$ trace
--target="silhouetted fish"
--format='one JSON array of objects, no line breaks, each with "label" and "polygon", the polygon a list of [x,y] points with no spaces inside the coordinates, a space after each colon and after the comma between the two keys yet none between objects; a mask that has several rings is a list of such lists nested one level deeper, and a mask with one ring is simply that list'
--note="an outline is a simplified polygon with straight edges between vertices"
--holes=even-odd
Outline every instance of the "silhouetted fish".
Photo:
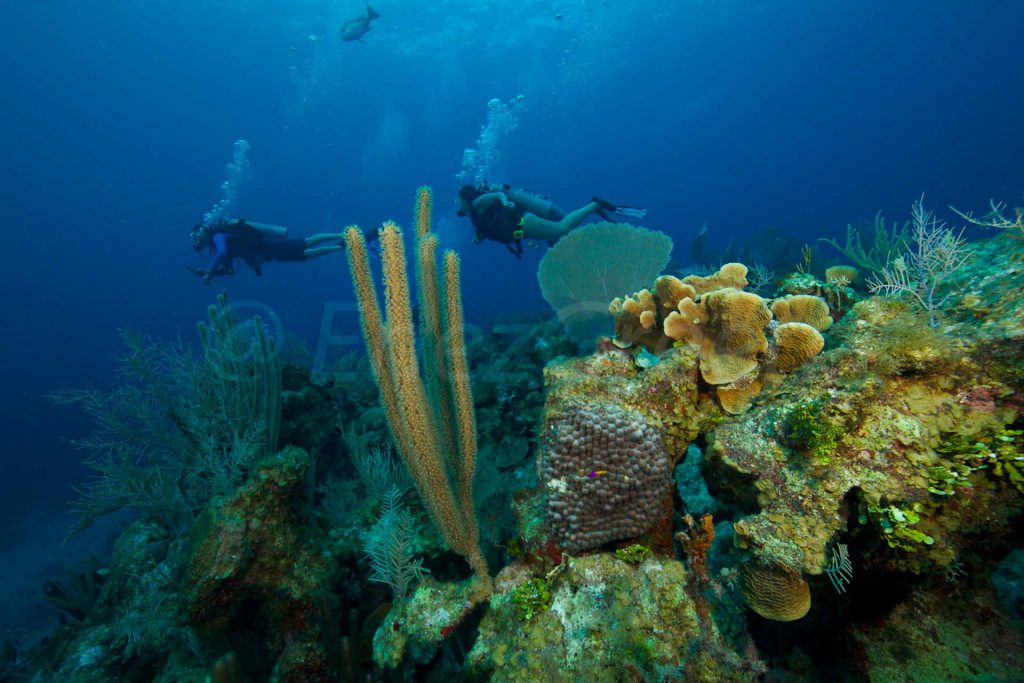
[{"label": "silhouetted fish", "polygon": [[346,42],[360,40],[372,28],[371,22],[381,16],[367,4],[366,13],[364,16],[355,17],[344,22],[341,28],[341,39]]}]

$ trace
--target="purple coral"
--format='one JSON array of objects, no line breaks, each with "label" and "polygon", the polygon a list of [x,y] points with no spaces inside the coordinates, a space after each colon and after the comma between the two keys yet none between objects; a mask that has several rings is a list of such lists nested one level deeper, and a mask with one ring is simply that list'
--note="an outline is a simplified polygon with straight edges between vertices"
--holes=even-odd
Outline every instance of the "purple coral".
[{"label": "purple coral", "polygon": [[544,444],[540,464],[541,475],[548,494],[547,515],[553,534],[562,547],[572,552],[593,548],[611,541],[637,537],[648,531],[657,520],[670,483],[670,465],[660,429],[650,426],[640,413],[614,404],[596,403],[585,405],[573,405],[548,420],[544,433]]}]

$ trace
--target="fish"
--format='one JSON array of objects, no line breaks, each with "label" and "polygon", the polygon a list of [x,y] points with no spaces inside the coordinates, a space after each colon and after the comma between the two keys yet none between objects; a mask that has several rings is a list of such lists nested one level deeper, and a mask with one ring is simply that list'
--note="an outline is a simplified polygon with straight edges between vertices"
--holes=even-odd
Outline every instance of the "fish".
[{"label": "fish", "polygon": [[714,263],[718,257],[718,254],[713,253],[709,243],[709,231],[708,226],[704,224],[691,244],[690,253],[691,262],[695,264]]},{"label": "fish", "polygon": [[341,27],[340,33],[342,41],[347,42],[359,40],[372,28],[371,22],[381,16],[367,4],[365,15],[352,18],[344,22]]}]

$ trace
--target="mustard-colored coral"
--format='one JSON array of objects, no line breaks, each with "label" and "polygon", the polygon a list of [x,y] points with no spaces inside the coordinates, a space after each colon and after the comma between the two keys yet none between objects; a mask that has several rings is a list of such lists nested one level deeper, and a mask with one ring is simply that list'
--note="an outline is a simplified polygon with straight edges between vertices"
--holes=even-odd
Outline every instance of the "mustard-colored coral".
[{"label": "mustard-colored coral", "polygon": [[747,565],[743,572],[742,592],[749,606],[758,614],[767,619],[786,622],[798,620],[808,613],[811,602],[809,586],[798,573],[781,567],[766,567],[758,565]]},{"label": "mustard-colored coral", "polygon": [[647,342],[651,336],[660,337],[660,332],[657,328],[657,303],[652,292],[645,289],[623,299],[617,298],[610,303],[609,311],[614,317],[616,338],[622,342],[629,344]]},{"label": "mustard-colored coral", "polygon": [[764,384],[758,373],[750,373],[727,385],[717,387],[717,395],[723,410],[733,415],[742,413],[747,409],[763,388]]},{"label": "mustard-colored coral", "polygon": [[682,282],[694,288],[699,296],[716,290],[729,288],[741,289],[748,284],[746,277],[748,271],[747,267],[740,263],[728,263],[720,267],[719,271],[709,276],[704,277],[695,275],[690,275],[683,278]]},{"label": "mustard-colored coral", "polygon": [[820,333],[811,325],[800,322],[788,322],[780,325],[775,329],[774,334],[776,345],[776,354],[771,368],[782,373],[789,373],[820,352],[824,346],[824,340]]},{"label": "mustard-colored coral", "polygon": [[692,286],[671,275],[666,275],[658,278],[655,282],[655,295],[658,299],[659,313],[664,317],[676,310],[679,302],[684,298],[697,299],[697,292]]},{"label": "mustard-colored coral", "polygon": [[826,269],[825,274],[825,279],[826,283],[833,283],[842,282],[845,284],[850,284],[856,281],[859,276],[859,272],[854,266],[838,265]]},{"label": "mustard-colored coral", "polygon": [[828,304],[821,297],[806,295],[791,295],[775,300],[772,305],[772,311],[776,319],[781,323],[799,322],[809,324],[819,331],[826,331],[833,322],[829,312]]},{"label": "mustard-colored coral", "polygon": [[696,301],[690,298],[683,298],[675,311],[664,322],[665,334],[675,339],[689,343],[700,349],[700,366],[702,377],[710,384],[728,384],[755,370],[758,366],[757,355],[766,351],[769,346],[763,330],[772,318],[763,298],[754,294],[730,288],[712,291]]}]

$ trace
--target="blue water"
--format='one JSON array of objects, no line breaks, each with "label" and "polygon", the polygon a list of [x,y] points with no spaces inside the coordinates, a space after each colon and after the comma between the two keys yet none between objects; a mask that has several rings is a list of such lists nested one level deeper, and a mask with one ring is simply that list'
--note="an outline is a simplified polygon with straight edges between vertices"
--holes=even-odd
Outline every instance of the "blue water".
[{"label": "blue water", "polygon": [[[234,215],[290,227],[297,236],[354,223],[369,227],[388,217],[409,225],[415,187],[429,183],[436,191],[435,215],[445,243],[462,251],[468,319],[485,326],[499,314],[548,310],[535,281],[539,249],[517,262],[498,244],[472,245],[469,223],[453,216],[463,149],[476,145],[491,98],[525,97],[515,130],[502,140],[496,178],[545,192],[569,210],[597,195],[650,209],[646,225],[673,236],[681,263],[699,226],[707,224],[722,245],[776,227],[802,241],[841,236],[846,224],[877,212],[902,219],[921,192],[934,208],[984,209],[990,196],[1016,201],[1024,188],[1024,142],[1019,119],[1024,103],[1024,56],[1019,49],[1024,3],[1007,1],[778,2],[391,0],[374,3],[381,17],[361,43],[337,40],[340,23],[363,10],[358,2],[295,1],[8,0],[0,5],[0,211],[3,236],[3,444],[0,448],[0,551],[9,552],[49,529],[39,522],[60,511],[80,476],[79,454],[65,439],[83,434],[87,424],[75,410],[51,408],[44,395],[57,389],[110,385],[120,327],[194,339],[195,324],[222,283],[206,288],[184,268],[204,263],[190,248],[188,229],[217,202],[234,141],[248,140],[252,175],[240,185]],[[246,269],[226,284],[233,299],[259,302],[315,349],[326,303],[352,300],[342,257],[301,264],[268,264],[261,279]],[[354,314],[340,314],[334,331],[354,330]]]}]

